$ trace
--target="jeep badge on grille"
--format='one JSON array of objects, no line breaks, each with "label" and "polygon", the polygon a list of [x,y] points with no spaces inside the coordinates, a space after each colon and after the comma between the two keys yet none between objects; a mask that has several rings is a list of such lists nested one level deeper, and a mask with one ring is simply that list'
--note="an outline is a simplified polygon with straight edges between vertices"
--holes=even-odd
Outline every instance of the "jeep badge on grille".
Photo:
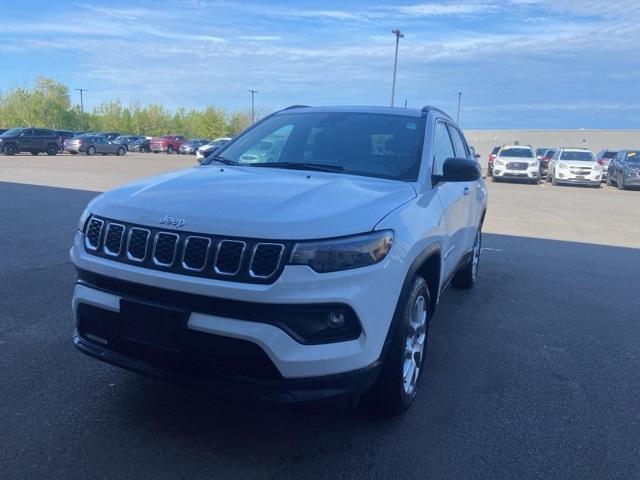
[{"label": "jeep badge on grille", "polygon": [[182,218],[172,217],[165,215],[159,221],[160,224],[163,224],[175,226],[179,228],[185,225],[186,221]]}]

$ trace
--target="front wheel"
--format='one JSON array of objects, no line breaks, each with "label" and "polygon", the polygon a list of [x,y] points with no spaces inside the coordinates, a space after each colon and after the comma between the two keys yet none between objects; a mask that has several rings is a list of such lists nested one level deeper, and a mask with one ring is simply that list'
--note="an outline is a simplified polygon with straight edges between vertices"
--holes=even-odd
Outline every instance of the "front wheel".
[{"label": "front wheel", "polygon": [[621,173],[620,173],[617,178],[616,181],[617,188],[620,190],[624,190],[627,188],[626,187],[623,174]]},{"label": "front wheel", "polygon": [[95,154],[96,152],[96,151],[95,147],[91,146],[89,146],[86,150],[86,155],[91,156]]},{"label": "front wheel", "polygon": [[122,156],[126,154],[125,148],[121,147],[119,149],[118,147],[117,154],[118,156]]},{"label": "front wheel", "polygon": [[41,152],[35,151],[31,151],[30,153],[35,156],[36,156]]},{"label": "front wheel", "polygon": [[387,415],[399,414],[408,408],[416,397],[420,378],[422,373],[427,344],[427,337],[431,307],[431,301],[426,281],[421,276],[415,276],[410,288],[404,297],[397,313],[398,317],[386,357],[379,376],[375,384],[364,399],[379,413]]},{"label": "front wheel", "polygon": [[11,156],[16,154],[17,152],[17,146],[14,144],[7,144],[4,148],[4,153]]},{"label": "front wheel", "polygon": [[169,145],[166,150],[166,153],[169,154],[173,154],[174,152],[173,146],[171,145]]},{"label": "front wheel", "polygon": [[454,287],[460,289],[470,289],[475,285],[477,276],[481,252],[482,235],[480,227],[477,231],[471,255],[464,267],[457,271],[452,279],[451,284]]},{"label": "front wheel", "polygon": [[608,175],[606,181],[606,185],[609,186],[613,186],[612,176],[610,175]]}]

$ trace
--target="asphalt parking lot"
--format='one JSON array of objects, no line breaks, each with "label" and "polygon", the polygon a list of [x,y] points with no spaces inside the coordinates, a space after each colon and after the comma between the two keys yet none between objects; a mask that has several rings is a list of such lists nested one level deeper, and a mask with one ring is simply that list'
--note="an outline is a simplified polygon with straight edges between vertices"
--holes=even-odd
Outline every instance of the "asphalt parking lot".
[{"label": "asphalt parking lot", "polygon": [[471,293],[447,290],[432,324],[425,370],[417,401],[404,416],[387,420],[374,419],[365,412],[309,413],[252,403],[221,401],[216,396],[143,378],[80,355],[71,344],[72,319],[70,304],[75,275],[67,255],[81,210],[96,193],[142,176],[195,164],[195,157],[143,154],[120,157],[53,156],[0,156],[0,293],[0,433],[0,479],[34,478],[257,478],[637,478],[640,471],[640,300],[640,191],[489,183],[490,198],[479,283]]}]

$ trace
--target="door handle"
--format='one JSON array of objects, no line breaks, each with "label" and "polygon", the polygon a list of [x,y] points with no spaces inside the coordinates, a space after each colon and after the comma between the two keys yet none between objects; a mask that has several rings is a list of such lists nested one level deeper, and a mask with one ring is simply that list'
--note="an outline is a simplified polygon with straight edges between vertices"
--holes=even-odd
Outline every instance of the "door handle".
[{"label": "door handle", "polygon": [[463,189],[463,194],[465,195],[469,195],[471,191],[471,188],[469,186],[465,186]]}]

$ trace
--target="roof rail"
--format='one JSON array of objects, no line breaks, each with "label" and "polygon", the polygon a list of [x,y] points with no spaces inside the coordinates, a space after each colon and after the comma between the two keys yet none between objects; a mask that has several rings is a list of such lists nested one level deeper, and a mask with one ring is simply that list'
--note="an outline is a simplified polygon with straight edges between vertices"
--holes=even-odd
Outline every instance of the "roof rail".
[{"label": "roof rail", "polygon": [[427,115],[429,111],[434,111],[442,114],[448,118],[453,121],[453,119],[446,113],[440,109],[433,106],[430,106],[426,105],[428,106],[423,106],[421,110],[422,114],[423,117]]},{"label": "roof rail", "polygon": [[290,106],[285,108],[280,111],[283,111],[293,109],[302,108],[306,108],[310,106],[308,105],[292,105]]}]

